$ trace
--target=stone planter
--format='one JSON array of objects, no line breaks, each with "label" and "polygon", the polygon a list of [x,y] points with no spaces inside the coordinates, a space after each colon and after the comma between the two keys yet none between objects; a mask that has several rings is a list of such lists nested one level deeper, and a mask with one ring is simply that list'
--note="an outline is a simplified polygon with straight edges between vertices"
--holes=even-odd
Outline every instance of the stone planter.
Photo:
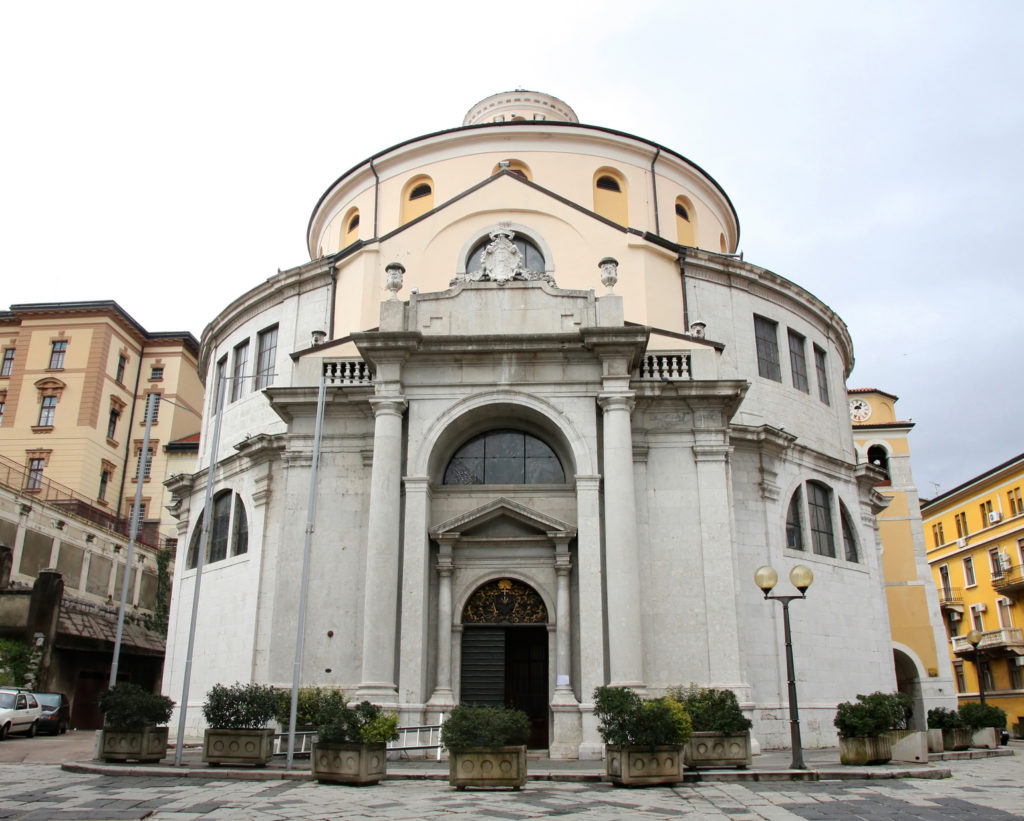
[{"label": "stone planter", "polygon": [[640,786],[674,784],[683,781],[683,768],[684,746],[628,747],[621,747],[614,745],[606,745],[605,751],[606,773],[612,783],[624,786]]},{"label": "stone planter", "polygon": [[213,766],[224,764],[264,767],[270,762],[273,756],[274,730],[270,728],[252,729],[223,729],[209,728],[204,731],[203,761]]},{"label": "stone planter", "polygon": [[840,758],[841,764],[858,766],[887,763],[892,757],[891,745],[888,736],[883,735],[874,737],[839,738]]},{"label": "stone planter", "polygon": [[986,749],[996,749],[999,745],[999,732],[998,728],[986,727],[972,731],[972,735],[970,745],[972,747]]},{"label": "stone planter", "polygon": [[752,765],[752,751],[749,731],[739,734],[730,734],[702,731],[694,731],[684,750],[683,764],[687,767],[735,767],[742,768]]},{"label": "stone planter", "polygon": [[148,727],[140,730],[123,730],[104,728],[101,733],[99,755],[106,761],[125,761],[158,762],[167,754],[168,727]]},{"label": "stone planter", "polygon": [[973,733],[969,728],[942,729],[943,743],[943,750],[946,751],[969,749]]},{"label": "stone planter", "polygon": [[462,791],[467,787],[510,787],[514,790],[519,790],[526,782],[527,774],[526,745],[518,745],[493,748],[475,748],[460,752],[450,752],[449,763],[449,783]]},{"label": "stone planter", "polygon": [[889,738],[891,749],[891,760],[903,762],[928,763],[929,744],[928,735],[924,732],[909,730],[896,730],[885,734]]},{"label": "stone planter", "polygon": [[364,785],[376,784],[386,776],[387,764],[387,751],[385,742],[367,744],[355,743],[317,743],[313,745],[311,760],[313,777],[319,782]]},{"label": "stone planter", "polygon": [[927,733],[928,753],[940,753],[944,751],[943,738],[943,731],[940,729],[928,729]]}]

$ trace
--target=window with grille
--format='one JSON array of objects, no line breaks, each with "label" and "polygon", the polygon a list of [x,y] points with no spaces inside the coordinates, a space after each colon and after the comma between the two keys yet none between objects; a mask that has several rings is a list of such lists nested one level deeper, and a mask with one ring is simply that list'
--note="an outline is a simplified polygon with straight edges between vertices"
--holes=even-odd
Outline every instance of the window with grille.
[{"label": "window with grille", "polygon": [[809,386],[805,354],[805,337],[788,328],[788,339],[793,386],[805,393],[809,393]]},{"label": "window with grille", "polygon": [[777,323],[764,317],[754,316],[756,346],[758,365],[759,376],[781,382],[781,371],[777,338]]}]

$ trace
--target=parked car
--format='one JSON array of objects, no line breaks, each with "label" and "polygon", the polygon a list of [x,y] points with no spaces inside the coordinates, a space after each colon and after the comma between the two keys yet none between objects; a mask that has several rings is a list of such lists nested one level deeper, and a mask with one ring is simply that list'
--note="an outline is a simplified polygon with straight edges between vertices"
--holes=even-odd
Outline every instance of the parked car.
[{"label": "parked car", "polygon": [[38,720],[38,732],[45,732],[54,735],[67,733],[70,720],[70,708],[69,701],[63,693],[50,692],[48,693],[33,693],[41,707],[41,714]]},{"label": "parked car", "polygon": [[36,734],[41,713],[41,707],[35,696],[26,690],[4,686],[0,691],[0,739],[6,738],[9,733],[23,733],[30,737]]}]

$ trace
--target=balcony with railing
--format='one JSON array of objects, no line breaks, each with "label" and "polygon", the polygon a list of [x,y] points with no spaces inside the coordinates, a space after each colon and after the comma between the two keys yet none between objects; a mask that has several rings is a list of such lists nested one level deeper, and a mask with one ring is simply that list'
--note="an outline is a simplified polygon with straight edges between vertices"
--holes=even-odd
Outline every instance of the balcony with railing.
[{"label": "balcony with railing", "polygon": [[691,354],[683,352],[669,352],[647,351],[641,359],[634,377],[642,381],[682,381],[692,379],[691,370]]},{"label": "balcony with railing", "polygon": [[[0,456],[0,484],[53,509],[78,518],[127,538],[130,532],[130,521],[128,517],[120,518],[110,511],[98,506],[94,500],[44,476],[40,473],[31,471],[24,466],[4,456]],[[159,523],[154,520],[140,523],[137,542],[156,548],[163,547],[158,529]]]},{"label": "balcony with railing", "polygon": [[998,592],[1004,595],[1009,594],[1016,594],[1024,590],[1024,568],[1020,565],[1012,565],[1010,566],[1001,568],[1001,575],[993,576],[992,583],[993,588]]},{"label": "balcony with railing", "polygon": [[944,587],[939,586],[938,592],[940,607],[944,610],[954,610],[962,613],[964,604],[963,591],[961,588]]},{"label": "balcony with railing", "polygon": [[323,375],[328,386],[372,386],[374,375],[369,364],[361,359],[353,358],[349,359],[323,360]]},{"label": "balcony with railing", "polygon": [[[1024,633],[1021,628],[999,628],[1001,629],[983,631],[981,640],[978,645],[978,651],[1013,651],[1019,653],[1024,653]],[[953,650],[956,655],[968,655],[973,654],[974,648],[967,640],[967,635],[953,636]]]}]

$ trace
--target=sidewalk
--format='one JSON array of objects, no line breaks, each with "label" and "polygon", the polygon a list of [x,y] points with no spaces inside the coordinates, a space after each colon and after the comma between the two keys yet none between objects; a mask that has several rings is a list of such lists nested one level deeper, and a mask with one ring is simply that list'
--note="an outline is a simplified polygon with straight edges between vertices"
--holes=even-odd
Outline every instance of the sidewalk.
[{"label": "sidewalk", "polygon": [[[948,756],[960,759],[1015,755],[1014,747],[1024,747],[1020,742],[993,750],[972,750],[961,753],[935,755],[928,764],[895,763],[862,767],[840,765],[838,747],[803,751],[806,770],[790,770],[791,755],[788,750],[766,751],[755,757],[752,766],[746,769],[715,769],[687,770],[683,779],[688,783],[764,781],[823,781],[906,778],[925,779],[950,778],[951,772],[943,759]],[[285,757],[277,757],[265,768],[209,766],[203,763],[201,745],[184,748],[181,767],[174,766],[174,748],[169,748],[167,757],[157,764],[125,763],[109,763],[98,760],[66,761],[61,768],[73,772],[128,776],[253,780],[311,780],[309,757],[294,758],[292,770],[287,770]],[[528,779],[539,781],[600,782],[605,780],[603,761],[557,760],[531,757],[528,762]],[[448,761],[407,760],[388,761],[388,779],[448,780]]]}]

